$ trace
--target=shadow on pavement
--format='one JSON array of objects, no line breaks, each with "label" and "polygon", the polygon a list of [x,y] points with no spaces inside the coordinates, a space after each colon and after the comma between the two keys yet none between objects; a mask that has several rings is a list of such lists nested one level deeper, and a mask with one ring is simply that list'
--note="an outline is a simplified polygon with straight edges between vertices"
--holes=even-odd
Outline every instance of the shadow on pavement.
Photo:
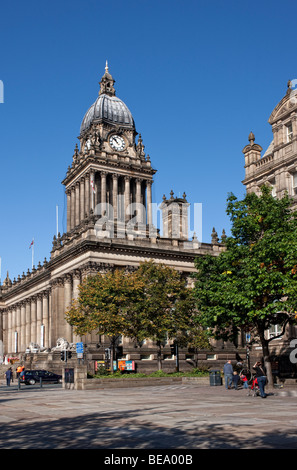
[{"label": "shadow on pavement", "polygon": [[31,423],[26,420],[19,422],[2,423],[0,431],[0,449],[7,449],[140,449],[242,449],[246,448],[261,449],[297,449],[296,432],[282,432],[275,429],[261,435],[254,435],[252,425],[248,432],[243,432],[247,427],[235,426],[230,429],[223,426],[214,424],[210,425],[197,424],[197,428],[193,429],[182,430],[153,425],[149,422],[137,421],[137,413],[130,412],[116,413],[109,413],[100,414],[90,414],[73,418],[54,419],[50,418],[46,421],[35,421]]}]

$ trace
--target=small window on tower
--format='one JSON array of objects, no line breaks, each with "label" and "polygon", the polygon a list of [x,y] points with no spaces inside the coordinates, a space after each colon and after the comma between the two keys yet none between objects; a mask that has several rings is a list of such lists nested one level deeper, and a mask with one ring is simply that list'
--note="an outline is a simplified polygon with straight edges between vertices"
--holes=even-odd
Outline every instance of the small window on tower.
[{"label": "small window on tower", "polygon": [[291,123],[286,126],[287,134],[287,142],[291,142],[293,137],[293,132],[292,125]]}]

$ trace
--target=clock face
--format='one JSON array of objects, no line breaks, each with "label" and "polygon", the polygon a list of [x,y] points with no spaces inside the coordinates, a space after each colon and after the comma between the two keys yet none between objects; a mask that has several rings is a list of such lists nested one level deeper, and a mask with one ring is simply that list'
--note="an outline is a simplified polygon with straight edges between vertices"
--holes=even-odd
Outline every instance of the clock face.
[{"label": "clock face", "polygon": [[110,146],[114,149],[120,151],[122,151],[125,147],[125,143],[124,139],[120,136],[116,135],[112,135],[109,140]]}]

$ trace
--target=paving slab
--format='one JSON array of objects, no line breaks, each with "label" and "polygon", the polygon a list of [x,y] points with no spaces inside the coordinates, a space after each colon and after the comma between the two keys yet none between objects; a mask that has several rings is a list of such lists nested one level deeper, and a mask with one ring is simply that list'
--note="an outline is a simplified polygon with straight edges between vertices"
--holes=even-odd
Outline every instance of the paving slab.
[{"label": "paving slab", "polygon": [[200,386],[190,384],[120,389],[75,391],[63,389],[59,386],[48,386],[41,388],[28,386],[18,390],[16,384],[10,387],[0,386],[0,449],[170,449],[297,449],[297,388],[275,390],[264,399],[247,395],[245,390],[227,390],[222,386]]}]

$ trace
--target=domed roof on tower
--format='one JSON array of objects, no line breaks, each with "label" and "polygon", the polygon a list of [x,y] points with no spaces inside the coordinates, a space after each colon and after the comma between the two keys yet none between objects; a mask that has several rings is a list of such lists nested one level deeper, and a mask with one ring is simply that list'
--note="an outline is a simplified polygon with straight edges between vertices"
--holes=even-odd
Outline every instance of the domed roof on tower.
[{"label": "domed roof on tower", "polygon": [[90,127],[90,126],[94,121],[98,122],[105,121],[108,123],[112,123],[121,126],[135,129],[135,125],[133,117],[130,111],[124,102],[115,96],[116,95],[114,87],[115,81],[108,70],[108,65],[106,60],[105,73],[100,82],[100,89],[98,98],[87,111],[83,119],[80,130],[81,134]]}]

